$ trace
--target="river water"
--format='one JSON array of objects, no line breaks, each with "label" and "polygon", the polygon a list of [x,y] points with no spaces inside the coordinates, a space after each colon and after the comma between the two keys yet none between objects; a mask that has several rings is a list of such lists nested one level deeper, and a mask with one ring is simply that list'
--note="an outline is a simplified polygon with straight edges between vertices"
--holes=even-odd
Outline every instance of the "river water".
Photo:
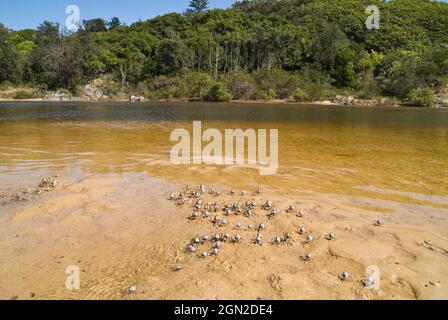
[{"label": "river water", "polygon": [[[72,103],[60,104],[38,103],[0,103],[0,178],[2,191],[33,185],[43,177],[59,172],[72,179],[108,174],[142,173],[172,181],[189,181],[232,186],[236,188],[253,188],[257,186],[285,193],[308,191],[374,198],[426,205],[441,208],[448,208],[448,112],[443,110],[408,108],[367,108],[323,106],[251,104],[163,103],[128,104],[124,103],[100,103],[96,104]],[[216,128],[222,132],[226,129],[279,129],[279,170],[274,176],[261,176],[258,169],[247,166],[173,165],[170,161],[170,152],[175,143],[170,141],[170,133],[177,128],[184,128],[191,132],[194,120],[202,122],[202,129]]]}]

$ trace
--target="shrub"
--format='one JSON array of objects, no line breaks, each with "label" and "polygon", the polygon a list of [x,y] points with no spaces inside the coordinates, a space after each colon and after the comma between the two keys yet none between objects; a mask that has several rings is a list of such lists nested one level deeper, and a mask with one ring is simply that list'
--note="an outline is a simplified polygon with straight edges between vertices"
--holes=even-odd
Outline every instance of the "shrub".
[{"label": "shrub", "polygon": [[297,102],[302,102],[309,101],[309,97],[307,93],[303,90],[301,88],[297,88],[294,94],[294,100]]},{"label": "shrub", "polygon": [[408,104],[415,106],[424,107],[429,107],[433,105],[434,101],[434,93],[432,89],[430,88],[418,88],[413,90],[408,94],[408,95],[406,100]]},{"label": "shrub", "polygon": [[109,96],[112,96],[117,95],[120,90],[120,85],[115,81],[111,79],[110,81],[106,81],[103,88],[105,94]]},{"label": "shrub", "polygon": [[39,97],[38,93],[34,91],[30,90],[18,90],[20,91],[16,91],[13,95],[13,99],[25,100],[26,99],[34,99]]},{"label": "shrub", "polygon": [[265,69],[261,69],[252,74],[255,80],[260,89],[266,92],[273,90],[277,93],[275,98],[281,99],[285,99],[293,95],[295,90],[300,84],[300,80],[298,76],[290,73],[284,70],[278,69],[269,70]]},{"label": "shrub", "polygon": [[252,97],[255,100],[263,100],[268,101],[275,100],[277,96],[277,94],[275,90],[274,89],[270,89],[266,91],[261,89],[257,88]]},{"label": "shrub", "polygon": [[335,89],[328,84],[323,84],[311,82],[307,82],[303,84],[303,89],[306,93],[308,97],[308,101],[321,101],[325,100],[330,99],[335,95]]},{"label": "shrub", "polygon": [[232,96],[222,84],[219,83],[211,87],[210,91],[208,93],[207,97],[206,97],[208,101],[221,102],[226,102],[231,100]]},{"label": "shrub", "polygon": [[13,87],[13,84],[9,81],[5,81],[1,83],[0,84],[0,89],[1,91],[6,90],[11,87]]},{"label": "shrub", "polygon": [[168,100],[185,98],[186,94],[186,90],[185,83],[181,80],[177,78],[173,78],[164,76],[160,76],[151,80],[148,85],[148,94],[150,98],[157,99],[163,99]]},{"label": "shrub", "polygon": [[256,86],[251,76],[245,72],[236,71],[238,72],[232,72],[228,77],[227,82],[227,86],[234,99],[239,100],[245,100],[254,98],[256,90]]},{"label": "shrub", "polygon": [[187,91],[187,97],[191,99],[202,99],[206,96],[213,84],[213,80],[208,73],[193,72],[186,75],[183,79],[186,85]]}]

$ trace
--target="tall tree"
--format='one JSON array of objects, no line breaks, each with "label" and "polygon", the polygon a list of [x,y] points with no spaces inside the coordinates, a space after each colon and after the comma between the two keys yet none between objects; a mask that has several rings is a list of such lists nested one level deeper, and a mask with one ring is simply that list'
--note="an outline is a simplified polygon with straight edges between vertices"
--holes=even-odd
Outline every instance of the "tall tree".
[{"label": "tall tree", "polygon": [[85,31],[92,33],[97,32],[103,32],[107,30],[107,28],[106,21],[98,18],[99,19],[84,20],[83,22]]},{"label": "tall tree", "polygon": [[9,31],[0,23],[0,83],[7,80],[15,82],[19,76],[19,71],[17,63],[17,54],[9,35]]},{"label": "tall tree", "polygon": [[107,25],[109,29],[110,30],[111,30],[118,27],[122,25],[122,24],[119,18],[118,17],[114,17],[110,20],[111,21],[107,23]]},{"label": "tall tree", "polygon": [[190,3],[189,7],[190,7],[193,13],[201,13],[205,11],[209,8],[209,1],[207,0],[191,0]]}]

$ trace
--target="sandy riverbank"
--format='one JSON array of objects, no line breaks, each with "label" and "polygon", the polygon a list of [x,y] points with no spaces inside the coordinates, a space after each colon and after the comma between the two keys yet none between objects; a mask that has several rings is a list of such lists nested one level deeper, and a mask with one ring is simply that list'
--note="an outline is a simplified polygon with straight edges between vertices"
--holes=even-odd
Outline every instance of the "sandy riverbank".
[{"label": "sandy riverbank", "polygon": [[[209,220],[188,221],[192,202],[180,208],[166,199],[171,193],[181,190],[186,182],[176,184],[149,177],[145,174],[130,174],[118,176],[99,176],[77,181],[69,181],[62,176],[57,189],[26,202],[12,203],[0,207],[0,298],[5,299],[448,299],[448,281],[447,256],[448,242],[446,210],[379,200],[347,197],[302,191],[280,194],[267,190],[261,195],[230,196],[225,193],[229,186],[215,186],[224,192],[217,198],[207,195],[202,200],[225,203],[243,202],[247,199],[255,200],[258,206],[270,199],[282,211],[276,219],[268,220],[264,211],[257,207],[252,218],[230,216],[228,227],[215,227]],[[225,243],[219,255],[203,259],[185,251],[186,244],[197,235],[212,235],[216,233],[240,233],[243,239],[239,244]],[[364,289],[361,282],[366,276],[366,267],[377,265],[381,272],[381,290]],[[81,271],[81,290],[69,291],[65,289],[66,266],[77,265]],[[252,242],[256,232],[245,227],[249,224],[255,224],[266,223],[263,246],[256,246]],[[269,242],[276,236],[288,231],[293,239],[287,244],[274,245]],[[303,219],[283,211],[291,204],[305,212]],[[316,239],[307,245],[304,241],[307,235],[298,235],[297,230],[302,226]],[[349,281],[343,282],[338,277],[344,270],[351,274]],[[137,292],[133,294],[126,293],[130,285],[137,285]],[[324,236],[331,231],[337,239],[329,242]],[[307,253],[312,253],[313,259],[307,262],[301,258]],[[373,225],[379,217],[385,222],[383,227]],[[242,223],[242,230],[233,230],[236,222]],[[173,272],[174,265],[182,266],[182,271]],[[207,244],[199,250],[208,250]],[[200,181],[187,181],[192,185]]]},{"label": "sandy riverbank", "polygon": [[[333,106],[341,106],[343,105],[334,103],[330,100],[317,101],[309,102],[297,102],[285,99],[286,100],[282,100],[277,99],[273,100],[233,100],[228,102],[234,104],[277,104],[282,105],[286,104],[295,105],[310,105]],[[194,103],[219,103],[217,102],[211,102],[195,100],[151,100],[146,100],[137,102],[133,102],[126,99],[109,99],[105,100],[92,101],[78,100],[63,100],[59,103],[77,103],[75,102],[84,103],[105,103],[109,102],[114,103],[120,102],[127,103]],[[32,99],[8,99],[0,98],[0,102],[6,103],[23,102],[47,102],[52,104],[60,102],[52,100],[51,101],[40,98]],[[389,107],[399,107],[399,105],[383,105]],[[358,107],[370,107],[365,105],[355,105]]]}]

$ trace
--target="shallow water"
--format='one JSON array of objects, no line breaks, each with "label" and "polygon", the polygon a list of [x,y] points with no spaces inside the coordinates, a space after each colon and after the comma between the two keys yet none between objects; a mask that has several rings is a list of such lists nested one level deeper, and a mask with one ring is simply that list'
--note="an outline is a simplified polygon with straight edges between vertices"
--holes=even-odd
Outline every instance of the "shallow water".
[{"label": "shallow water", "polygon": [[[287,194],[305,191],[313,191],[418,204],[448,209],[448,114],[446,110],[391,108],[371,108],[252,104],[159,103],[137,104],[116,103],[96,104],[1,103],[0,108],[0,191],[31,186],[44,176],[58,172],[75,179],[111,173],[147,172],[151,175],[174,181],[189,181],[232,186],[236,188],[252,188],[257,185]],[[279,170],[275,176],[260,176],[259,170],[247,167],[204,166],[176,166],[171,164],[169,155],[174,143],[170,142],[170,132],[176,128],[185,128],[191,132],[193,120],[201,120],[203,129],[214,128],[221,129],[279,129]]]}]

